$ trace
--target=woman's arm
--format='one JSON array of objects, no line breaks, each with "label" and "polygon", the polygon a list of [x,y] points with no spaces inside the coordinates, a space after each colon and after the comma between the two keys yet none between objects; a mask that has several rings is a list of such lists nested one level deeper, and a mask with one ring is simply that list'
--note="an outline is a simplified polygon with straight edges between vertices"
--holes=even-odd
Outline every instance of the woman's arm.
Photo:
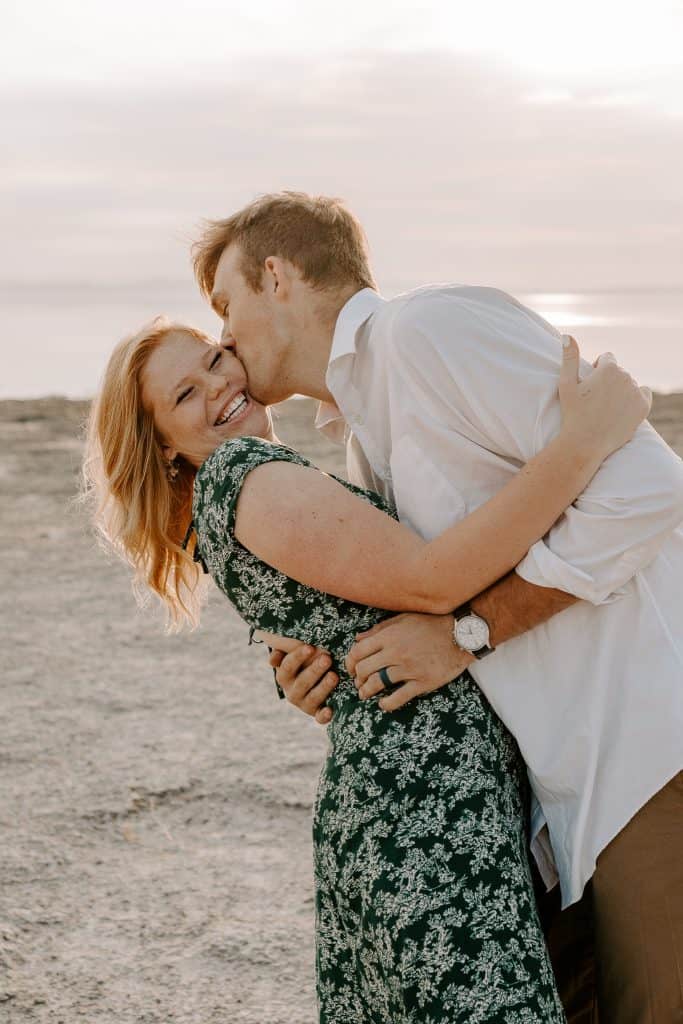
[{"label": "woman's arm", "polygon": [[474,596],[513,568],[586,486],[606,456],[627,441],[650,407],[629,377],[608,360],[580,384],[577,379],[578,351],[575,344],[562,365],[560,388],[564,418],[561,433],[523,467],[507,485],[480,508],[428,543],[318,470],[276,461],[255,468],[245,480],[238,503],[235,527],[236,538],[255,555],[301,583],[346,599],[395,611],[446,612]]}]

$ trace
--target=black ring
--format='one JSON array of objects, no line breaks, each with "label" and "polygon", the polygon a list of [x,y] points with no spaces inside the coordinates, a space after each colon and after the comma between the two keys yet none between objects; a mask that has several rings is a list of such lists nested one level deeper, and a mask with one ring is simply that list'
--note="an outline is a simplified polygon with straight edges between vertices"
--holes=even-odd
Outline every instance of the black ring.
[{"label": "black ring", "polygon": [[391,688],[395,685],[388,676],[388,672],[386,667],[382,667],[378,672],[379,677],[383,684],[385,688]]}]

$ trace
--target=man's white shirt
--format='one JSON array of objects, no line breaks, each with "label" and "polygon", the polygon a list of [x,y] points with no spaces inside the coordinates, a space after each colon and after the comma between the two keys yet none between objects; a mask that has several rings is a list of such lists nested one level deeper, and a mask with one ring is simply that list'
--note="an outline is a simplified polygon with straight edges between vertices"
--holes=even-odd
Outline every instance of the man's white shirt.
[{"label": "man's white shirt", "polygon": [[[469,667],[470,672],[519,743],[535,797],[532,830],[536,858],[549,885],[553,867],[542,826],[547,823],[565,906],[579,899],[601,851],[645,803],[683,767],[683,489],[683,463],[649,424],[642,424],[631,441],[607,459],[582,494],[516,568],[517,573],[532,584],[561,589],[583,600]],[[337,319],[326,383],[337,404],[320,406],[317,424],[326,434],[346,442],[349,479],[393,498],[401,520],[429,540],[485,502],[558,432],[562,418],[557,390],[561,360],[561,336],[550,324],[503,292],[491,288],[446,285],[423,288],[388,301],[366,288],[350,298]]]}]

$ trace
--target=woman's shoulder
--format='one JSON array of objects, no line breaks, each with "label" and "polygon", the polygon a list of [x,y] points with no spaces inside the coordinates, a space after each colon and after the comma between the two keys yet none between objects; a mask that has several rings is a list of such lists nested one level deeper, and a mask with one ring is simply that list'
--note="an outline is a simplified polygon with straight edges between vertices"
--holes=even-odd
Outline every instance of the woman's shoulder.
[{"label": "woman's shoulder", "polygon": [[217,447],[198,469],[194,484],[194,496],[195,506],[237,492],[248,473],[259,465],[270,462],[289,462],[304,466],[311,466],[310,462],[299,453],[285,445],[256,436],[244,436],[227,440]]},{"label": "woman's shoulder", "polygon": [[197,480],[209,479],[237,467],[271,461],[290,461],[305,465],[311,465],[300,453],[280,443],[255,436],[243,436],[227,440],[217,447],[198,469]]}]

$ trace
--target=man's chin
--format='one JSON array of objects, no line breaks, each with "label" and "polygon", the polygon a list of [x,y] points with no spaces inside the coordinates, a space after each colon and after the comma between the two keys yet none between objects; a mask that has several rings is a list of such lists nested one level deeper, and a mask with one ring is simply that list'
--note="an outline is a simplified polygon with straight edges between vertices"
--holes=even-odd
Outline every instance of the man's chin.
[{"label": "man's chin", "polygon": [[259,371],[258,366],[254,367],[254,372],[250,371],[249,361],[242,356],[239,349],[239,344],[235,344],[235,354],[242,364],[246,375],[246,387],[251,398],[256,402],[266,407],[279,403],[291,398],[294,392],[283,388],[283,383],[280,375],[271,379],[265,379]]},{"label": "man's chin", "polygon": [[255,389],[250,382],[249,387],[249,392],[253,400],[265,407],[268,407],[285,401],[293,396],[294,392],[284,391],[280,389],[270,388],[259,388],[257,384]]}]

